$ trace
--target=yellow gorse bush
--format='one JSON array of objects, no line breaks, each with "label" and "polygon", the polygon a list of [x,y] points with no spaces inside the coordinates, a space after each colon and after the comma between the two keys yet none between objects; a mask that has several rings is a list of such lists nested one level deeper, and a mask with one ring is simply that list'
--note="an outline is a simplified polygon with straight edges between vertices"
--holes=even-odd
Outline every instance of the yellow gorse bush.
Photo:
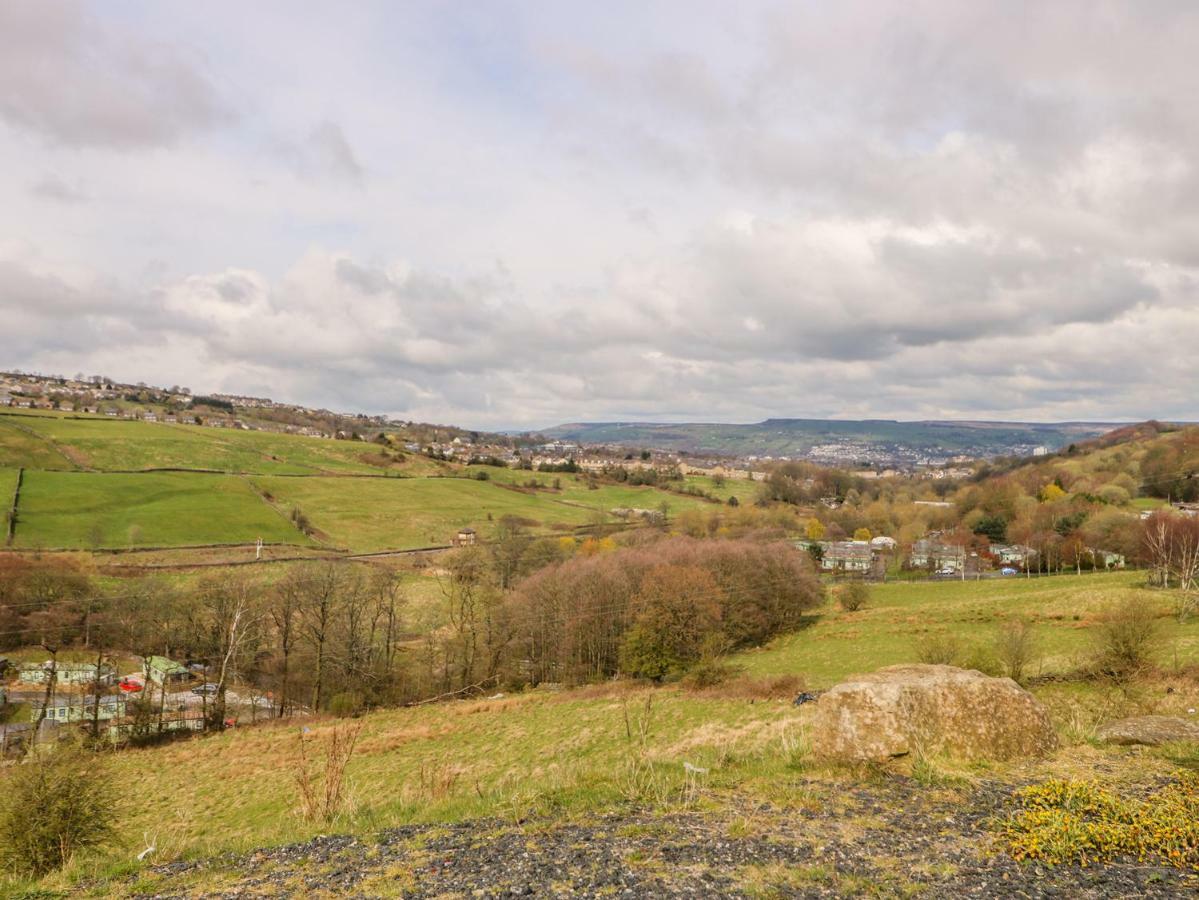
[{"label": "yellow gorse bush", "polygon": [[1008,852],[1017,860],[1036,860],[1047,864],[1100,862],[1119,856],[1134,856],[1141,860],[1156,860],[1176,867],[1199,870],[1199,775],[1182,771],[1177,779],[1143,798],[1125,799],[1093,782],[1055,779],[1023,789],[1015,795],[1021,808],[1005,822],[1001,833]]}]

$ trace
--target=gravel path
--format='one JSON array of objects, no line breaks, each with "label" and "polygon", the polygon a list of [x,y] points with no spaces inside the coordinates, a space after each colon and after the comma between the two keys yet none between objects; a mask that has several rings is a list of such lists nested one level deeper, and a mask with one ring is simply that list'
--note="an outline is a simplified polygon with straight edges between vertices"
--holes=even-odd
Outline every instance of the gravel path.
[{"label": "gravel path", "polygon": [[803,809],[783,809],[724,798],[716,809],[661,812],[634,810],[578,820],[541,820],[523,823],[480,821],[444,826],[413,826],[389,830],[368,839],[332,836],[246,855],[164,865],[148,873],[161,887],[151,897],[541,897],[613,897],[628,898],[910,896],[969,898],[1187,897],[1199,895],[1199,874],[1128,862],[1089,868],[1022,865],[995,851],[988,824],[1003,809],[1012,787],[992,785],[963,791],[927,789],[906,780],[817,791]]}]

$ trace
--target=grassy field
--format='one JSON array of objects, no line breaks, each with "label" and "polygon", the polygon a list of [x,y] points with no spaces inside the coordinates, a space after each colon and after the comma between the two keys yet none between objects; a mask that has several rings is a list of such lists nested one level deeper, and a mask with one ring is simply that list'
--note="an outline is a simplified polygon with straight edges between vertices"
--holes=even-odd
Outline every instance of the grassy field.
[{"label": "grassy field", "polygon": [[[914,638],[943,627],[971,641],[986,641],[997,623],[1014,614],[1031,615],[1037,621],[1048,670],[1061,670],[1083,651],[1096,616],[1128,595],[1166,608],[1170,598],[1139,587],[1137,574],[1058,577],[1030,582],[942,583],[880,587],[865,610],[848,614],[827,604],[803,632],[736,659],[750,674],[704,692],[621,683],[556,693],[544,691],[373,713],[359,720],[363,728],[349,774],[354,805],[333,829],[367,834],[397,824],[487,818],[513,822],[541,815],[587,815],[631,802],[664,809],[684,802],[684,762],[708,769],[700,809],[767,803],[783,809],[811,804],[815,795],[864,778],[858,771],[824,767],[804,754],[805,723],[810,707],[794,707],[787,692],[767,691],[765,675],[798,675],[812,687],[828,685],[854,672],[917,659]],[[125,788],[119,824],[124,834],[153,836],[159,862],[298,840],[329,829],[300,820],[294,782],[302,730],[299,722],[276,722],[162,747],[123,752],[113,757],[114,775]],[[1099,765],[1110,780],[1157,777],[1179,764],[1172,748],[1134,753],[1093,743],[1094,727],[1109,718],[1150,712],[1184,716],[1199,703],[1199,684],[1179,667],[1196,662],[1199,626],[1179,626],[1163,616],[1158,651],[1159,673],[1138,686],[1119,688],[1099,682],[1046,683],[1032,688],[1047,705],[1064,746],[1047,760],[951,769],[961,784],[978,777],[1005,779],[1087,774]],[[66,878],[128,870],[129,850],[117,850],[76,867]],[[307,720],[311,755],[338,725],[336,720]],[[130,890],[153,890],[135,880]]]},{"label": "grassy field", "polygon": [[18,463],[31,468],[67,468],[69,459],[76,467],[104,471],[122,471],[157,468],[185,468],[268,474],[368,473],[425,474],[439,469],[436,463],[421,456],[404,455],[403,460],[384,467],[371,462],[378,449],[368,444],[272,433],[111,419],[106,417],[77,418],[60,415],[18,415],[0,413],[0,464]]},{"label": "grassy field", "polygon": [[1092,646],[1094,627],[1101,616],[1121,601],[1132,598],[1161,606],[1160,662],[1181,665],[1199,663],[1199,621],[1181,626],[1168,617],[1169,607],[1160,593],[1143,587],[1144,573],[1127,572],[1033,579],[1014,578],[967,582],[900,582],[874,586],[866,609],[846,613],[830,602],[813,620],[809,629],[781,638],[768,647],[738,655],[734,661],[755,676],[800,672],[812,687],[825,688],[853,673],[916,660],[919,644],[930,636],[953,636],[966,656],[982,654],[983,662],[1001,626],[1016,617],[1025,617],[1034,623],[1043,652],[1043,673],[1062,673],[1074,669]]},{"label": "grassy field", "polygon": [[[417,454],[383,454],[376,445],[278,434],[59,414],[45,411],[0,412],[0,467],[26,466],[30,476],[28,500],[22,504],[16,547],[119,548],[241,542],[261,536],[266,540],[295,540],[299,536],[241,483],[194,473],[142,472],[151,469],[182,468],[253,475],[255,487],[268,491],[283,514],[298,506],[332,545],[363,552],[445,544],[460,527],[470,526],[487,536],[502,515],[524,518],[535,532],[550,533],[600,521],[618,522],[609,512],[617,507],[666,508],[669,515],[713,505],[708,500],[644,486],[604,485],[593,488],[577,475],[472,467],[471,473],[486,472],[488,481],[435,477],[462,470]],[[750,485],[732,482],[716,489],[707,478],[692,482],[721,496],[744,492]],[[544,489],[513,489],[532,479]],[[72,469],[85,474],[55,476],[55,472]]]},{"label": "grassy field", "polygon": [[[606,510],[620,507],[629,508],[658,509],[663,502],[667,504],[669,514],[673,515],[686,509],[711,507],[715,505],[706,499],[644,485],[598,484],[593,488],[588,485],[586,477],[582,474],[533,472],[522,470],[474,466],[468,468],[469,472],[487,471],[489,480],[497,484],[521,486],[534,481],[546,498]],[[706,491],[710,486],[710,479],[696,478],[695,483]]]},{"label": "grassy field", "polygon": [[32,420],[0,413],[0,466],[13,467],[25,467],[58,470],[74,468],[73,464],[44,437],[31,432],[29,424]]},{"label": "grassy field", "polygon": [[180,473],[109,474],[33,471],[25,471],[14,544],[18,548],[117,548],[214,543],[250,542],[258,539],[306,544],[312,543],[260,498],[242,477]]},{"label": "grassy field", "polygon": [[515,515],[537,523],[532,529],[549,532],[555,526],[570,527],[586,524],[595,516],[591,510],[549,500],[543,495],[512,491],[494,483],[458,478],[397,479],[311,478],[299,479],[261,476],[252,479],[255,485],[268,491],[283,508],[299,507],[334,544],[362,552],[447,544],[460,527],[470,526],[486,535],[502,515]]},{"label": "grassy field", "polygon": [[14,492],[17,481],[18,474],[18,470],[14,468],[6,468],[0,467],[0,508],[6,512]]}]

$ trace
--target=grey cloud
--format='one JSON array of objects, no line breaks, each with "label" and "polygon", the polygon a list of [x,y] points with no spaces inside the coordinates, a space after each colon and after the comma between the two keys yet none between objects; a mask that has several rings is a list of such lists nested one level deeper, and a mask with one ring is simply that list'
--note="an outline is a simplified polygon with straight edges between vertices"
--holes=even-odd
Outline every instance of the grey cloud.
[{"label": "grey cloud", "polygon": [[316,125],[297,151],[298,165],[302,174],[326,176],[357,183],[364,177],[364,171],[341,127],[329,120]]},{"label": "grey cloud", "polygon": [[78,187],[70,184],[54,175],[46,175],[33,184],[30,189],[35,196],[62,204],[69,205],[75,205],[85,203],[90,199],[85,191]]},{"label": "grey cloud", "polygon": [[69,0],[43,0],[0,4],[0,119],[60,144],[81,146],[133,147],[173,143],[185,134],[207,130],[231,118],[199,61],[180,48],[120,37],[102,27],[83,4]]}]

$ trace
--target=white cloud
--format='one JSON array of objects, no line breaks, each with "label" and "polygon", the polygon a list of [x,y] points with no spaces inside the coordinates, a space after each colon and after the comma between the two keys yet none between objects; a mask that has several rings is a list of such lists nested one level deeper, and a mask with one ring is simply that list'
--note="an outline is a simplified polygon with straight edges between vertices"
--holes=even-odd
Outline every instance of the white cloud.
[{"label": "white cloud", "polygon": [[519,2],[477,9],[370,4],[313,6],[299,16],[289,4],[91,7],[55,2],[0,10],[0,171],[45,174],[0,180],[0,297],[6,365],[119,375],[482,426],[533,425],[589,418],[751,419],[774,415],[1198,418],[1199,365],[1185,347],[1199,331],[1199,176],[1189,51],[1199,36],[1199,13],[1184,5],[1099,8],[1080,2],[1028,8],[1018,24],[1006,4],[644,5],[563,9]]}]

